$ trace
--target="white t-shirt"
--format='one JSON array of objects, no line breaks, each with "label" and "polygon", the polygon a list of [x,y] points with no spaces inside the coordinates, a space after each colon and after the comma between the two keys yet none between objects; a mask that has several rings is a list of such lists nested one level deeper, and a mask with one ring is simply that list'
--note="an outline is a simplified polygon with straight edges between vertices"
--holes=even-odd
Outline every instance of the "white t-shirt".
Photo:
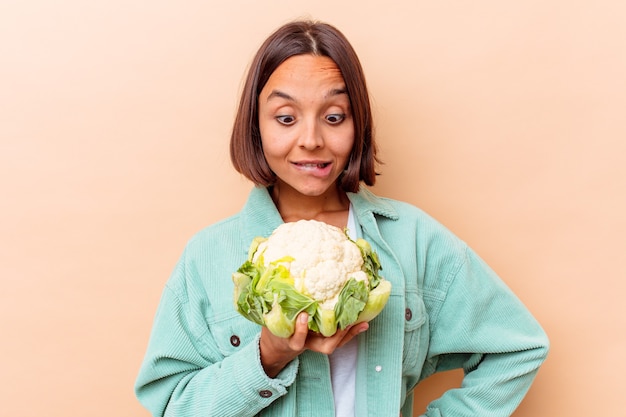
[{"label": "white t-shirt", "polygon": [[[337,349],[329,356],[332,387],[333,391],[336,417],[355,417],[355,402],[356,374],[358,347],[358,339],[355,337],[345,345]],[[350,204],[347,229],[349,237],[354,240],[358,237],[356,220],[353,211],[352,205]]]}]

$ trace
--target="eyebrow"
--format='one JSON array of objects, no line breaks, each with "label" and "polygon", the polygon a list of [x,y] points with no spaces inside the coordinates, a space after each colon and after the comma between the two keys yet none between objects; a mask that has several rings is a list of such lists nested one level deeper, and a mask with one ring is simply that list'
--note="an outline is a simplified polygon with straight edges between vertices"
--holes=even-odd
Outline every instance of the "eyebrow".
[{"label": "eyebrow", "polygon": [[266,101],[270,101],[273,98],[282,98],[286,100],[295,102],[296,100],[288,94],[279,90],[273,90],[268,96],[266,100]]},{"label": "eyebrow", "polygon": [[[294,102],[298,102],[295,98],[284,92],[280,90],[273,90],[267,97],[266,101],[270,101],[273,98],[280,98]],[[344,87],[338,88],[329,90],[324,96],[324,98],[327,98],[343,94],[347,94],[347,89]]]}]

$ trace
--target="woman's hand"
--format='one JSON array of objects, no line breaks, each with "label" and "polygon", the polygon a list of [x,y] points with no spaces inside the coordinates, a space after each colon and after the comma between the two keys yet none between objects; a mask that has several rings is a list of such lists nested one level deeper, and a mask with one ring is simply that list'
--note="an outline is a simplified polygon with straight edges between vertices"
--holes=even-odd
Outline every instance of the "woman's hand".
[{"label": "woman's hand", "polygon": [[297,318],[294,334],[288,338],[282,338],[274,335],[265,327],[262,328],[260,343],[261,362],[266,374],[273,379],[289,362],[306,350],[311,350],[329,355],[337,348],[342,346],[358,334],[368,329],[369,325],[365,322],[350,326],[343,330],[338,330],[333,336],[325,337],[320,334],[309,331],[308,326],[308,315],[302,312]]}]

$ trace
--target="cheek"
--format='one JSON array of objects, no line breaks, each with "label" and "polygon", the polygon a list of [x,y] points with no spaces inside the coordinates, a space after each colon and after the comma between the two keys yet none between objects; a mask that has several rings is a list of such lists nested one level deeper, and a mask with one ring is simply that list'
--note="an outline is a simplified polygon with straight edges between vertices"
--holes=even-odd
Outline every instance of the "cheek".
[{"label": "cheek", "polygon": [[285,138],[278,135],[277,132],[266,131],[261,133],[261,140],[262,150],[266,160],[270,163],[284,159],[291,149],[289,141]]},{"label": "cheek", "polygon": [[342,155],[346,158],[348,158],[353,148],[355,142],[354,137],[354,131],[353,127],[349,127],[337,138],[336,147],[336,152],[341,155]]},{"label": "cheek", "polygon": [[263,152],[267,155],[276,153],[280,140],[278,140],[277,133],[275,130],[270,128],[270,124],[265,123],[260,120],[259,123],[259,128],[261,139],[262,148]]}]

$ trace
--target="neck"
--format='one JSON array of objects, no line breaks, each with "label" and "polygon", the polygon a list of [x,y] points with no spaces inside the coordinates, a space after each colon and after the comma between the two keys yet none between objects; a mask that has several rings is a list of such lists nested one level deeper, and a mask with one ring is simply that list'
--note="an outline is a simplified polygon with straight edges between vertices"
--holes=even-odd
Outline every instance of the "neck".
[{"label": "neck", "polygon": [[345,227],[347,223],[348,211],[350,202],[345,192],[338,187],[333,187],[327,190],[324,194],[317,196],[308,196],[300,193],[292,188],[283,186],[285,184],[275,184],[270,191],[273,200],[281,216],[285,222],[292,222],[300,220],[315,220],[322,221],[341,228]]}]

